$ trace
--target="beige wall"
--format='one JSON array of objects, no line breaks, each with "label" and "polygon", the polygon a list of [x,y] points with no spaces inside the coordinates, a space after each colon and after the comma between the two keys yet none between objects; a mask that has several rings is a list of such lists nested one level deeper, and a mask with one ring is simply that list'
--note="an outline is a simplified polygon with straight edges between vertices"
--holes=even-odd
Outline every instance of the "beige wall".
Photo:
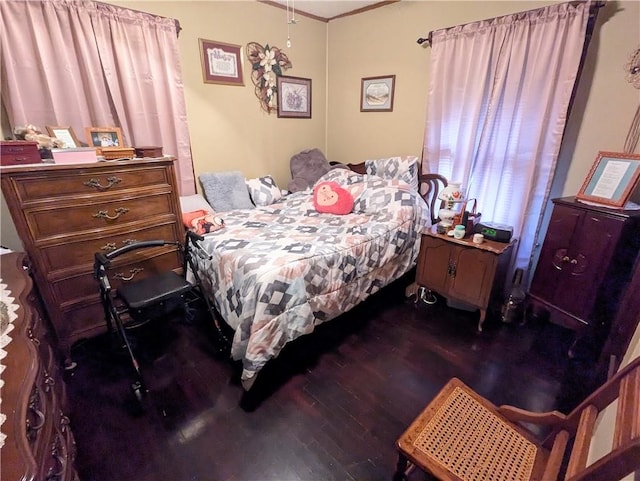
[{"label": "beige wall", "polygon": [[[291,27],[292,48],[286,48],[287,27],[285,10],[254,2],[242,1],[116,1],[111,3],[178,19],[182,28],[179,39],[187,112],[194,164],[196,176],[205,171],[241,170],[248,178],[272,173],[280,187],[285,188],[290,179],[289,158],[303,149],[317,147],[325,151],[326,97],[326,23],[305,17],[297,17],[298,24]],[[312,78],[312,119],[285,119],[263,111],[254,92],[254,85],[251,79],[251,66],[245,58],[244,65],[245,85],[241,87],[203,83],[198,38],[240,45],[245,48],[248,42],[273,45],[283,49],[294,66],[285,71],[285,75]]]},{"label": "beige wall", "polygon": [[[329,157],[350,162],[390,155],[421,154],[426,115],[429,74],[430,49],[417,45],[416,40],[427,35],[428,31],[561,2],[489,1],[405,1],[330,22],[328,35],[329,55],[328,67],[329,75],[327,132]],[[640,42],[640,2],[633,1],[609,2],[599,13],[599,28],[592,39],[572,114],[569,121],[552,195],[574,195],[579,189],[599,150],[622,151],[625,138],[640,99],[640,92],[625,81],[623,67],[632,51]],[[359,112],[360,80],[363,77],[396,74],[394,108],[392,113]]]}]

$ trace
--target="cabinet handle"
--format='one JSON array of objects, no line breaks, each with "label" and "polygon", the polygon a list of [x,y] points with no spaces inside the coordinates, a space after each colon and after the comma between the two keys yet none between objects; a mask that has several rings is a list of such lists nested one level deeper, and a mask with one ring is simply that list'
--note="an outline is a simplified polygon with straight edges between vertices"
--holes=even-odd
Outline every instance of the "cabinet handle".
[{"label": "cabinet handle", "polygon": [[122,215],[130,211],[129,210],[128,208],[121,207],[115,209],[115,214],[114,216],[110,216],[107,211],[99,211],[95,214],[93,214],[94,219],[95,218],[101,218],[109,220],[115,220],[117,219]]},{"label": "cabinet handle", "polygon": [[573,259],[569,262],[573,265],[576,265],[578,263],[577,259]]},{"label": "cabinet handle", "polygon": [[456,266],[455,262],[450,262],[448,266],[448,268],[447,272],[450,277],[455,277],[456,275]]},{"label": "cabinet handle", "polygon": [[114,277],[123,281],[129,281],[133,279],[136,275],[144,270],[145,269],[137,267],[130,269],[130,275],[126,277],[124,273],[118,273],[114,275]]},{"label": "cabinet handle", "polygon": [[102,185],[98,179],[93,178],[88,181],[82,184],[89,187],[97,188],[96,189],[101,191],[110,189],[114,185],[119,184],[122,180],[117,177],[107,177],[107,185]]},{"label": "cabinet handle", "polygon": [[50,388],[55,385],[55,380],[48,374],[46,374],[46,377],[44,381],[45,387],[45,392],[49,392]]}]

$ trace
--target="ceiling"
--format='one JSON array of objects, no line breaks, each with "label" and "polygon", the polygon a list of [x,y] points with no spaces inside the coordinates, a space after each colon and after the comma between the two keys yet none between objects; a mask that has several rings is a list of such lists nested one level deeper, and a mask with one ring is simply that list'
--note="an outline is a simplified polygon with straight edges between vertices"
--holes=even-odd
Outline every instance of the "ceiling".
[{"label": "ceiling", "polygon": [[372,0],[349,0],[345,1],[335,0],[277,0],[264,3],[278,4],[286,9],[288,3],[290,11],[295,7],[296,12],[306,13],[312,16],[327,20],[350,13],[363,8],[372,8],[375,4],[386,5],[390,1]]}]

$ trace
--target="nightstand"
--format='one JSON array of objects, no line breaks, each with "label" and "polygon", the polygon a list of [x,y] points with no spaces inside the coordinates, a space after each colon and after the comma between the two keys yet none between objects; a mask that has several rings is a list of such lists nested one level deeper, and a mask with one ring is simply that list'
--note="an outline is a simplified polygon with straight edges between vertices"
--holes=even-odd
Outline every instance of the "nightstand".
[{"label": "nightstand", "polygon": [[480,244],[472,243],[472,235],[459,239],[436,233],[435,226],[422,233],[420,251],[417,263],[416,283],[418,287],[434,291],[450,300],[476,307],[481,311],[477,329],[481,331],[490,302],[501,303],[504,297],[505,280],[517,239],[512,239],[508,244],[487,240]]}]

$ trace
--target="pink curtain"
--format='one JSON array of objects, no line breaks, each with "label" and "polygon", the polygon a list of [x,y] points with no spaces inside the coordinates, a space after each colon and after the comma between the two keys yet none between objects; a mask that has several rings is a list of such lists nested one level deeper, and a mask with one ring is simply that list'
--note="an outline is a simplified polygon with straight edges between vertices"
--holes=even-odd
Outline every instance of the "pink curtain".
[{"label": "pink curtain", "polygon": [[84,141],[86,127],[120,126],[127,146],[163,146],[163,153],[177,157],[176,169],[181,195],[195,194],[195,183],[191,155],[175,20],[93,1],[79,0],[10,0],[0,2],[2,71],[2,98],[12,127],[32,123],[43,129],[47,125],[71,126],[78,137]]},{"label": "pink curtain", "polygon": [[427,123],[423,155],[424,171],[440,173],[452,181],[459,181],[467,188],[467,198],[476,198],[483,219],[513,226],[519,245],[516,262],[518,267],[528,268],[541,217],[551,184],[573,89],[577,78],[590,10],[590,2],[556,4],[539,9],[437,31],[432,33],[431,82],[429,89]]}]

